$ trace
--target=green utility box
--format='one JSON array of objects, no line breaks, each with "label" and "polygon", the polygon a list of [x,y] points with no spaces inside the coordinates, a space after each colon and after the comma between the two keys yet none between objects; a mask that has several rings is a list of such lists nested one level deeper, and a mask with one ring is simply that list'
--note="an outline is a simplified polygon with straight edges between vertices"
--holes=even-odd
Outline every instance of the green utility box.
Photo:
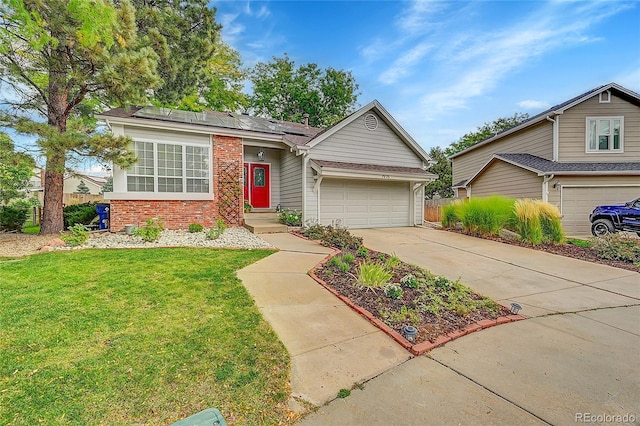
[{"label": "green utility box", "polygon": [[226,422],[218,409],[209,408],[172,424],[172,426],[227,426]]}]

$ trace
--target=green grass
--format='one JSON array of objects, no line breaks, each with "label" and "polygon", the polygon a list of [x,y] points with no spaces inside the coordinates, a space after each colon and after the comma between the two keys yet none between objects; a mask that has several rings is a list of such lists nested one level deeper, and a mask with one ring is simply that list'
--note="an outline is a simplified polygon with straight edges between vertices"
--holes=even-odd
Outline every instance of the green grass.
[{"label": "green grass", "polygon": [[243,424],[275,424],[287,422],[289,356],[277,337],[262,317],[234,272],[239,269],[269,255],[270,251],[261,250],[247,251],[179,248],[139,250],[89,250],[47,253],[16,260],[0,260],[0,424],[22,425],[43,424],[168,424],[209,407],[217,407],[228,421]]},{"label": "green grass", "polygon": [[21,232],[25,234],[32,234],[34,235],[39,234],[40,230],[40,225],[29,225],[23,227]]}]

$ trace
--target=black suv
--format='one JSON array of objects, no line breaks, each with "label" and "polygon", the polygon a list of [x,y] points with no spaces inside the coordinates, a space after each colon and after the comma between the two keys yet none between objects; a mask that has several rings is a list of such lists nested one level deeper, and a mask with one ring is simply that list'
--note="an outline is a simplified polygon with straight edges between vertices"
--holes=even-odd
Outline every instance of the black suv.
[{"label": "black suv", "polygon": [[620,231],[636,232],[640,237],[640,198],[622,204],[602,206],[597,206],[590,215],[589,219],[592,224],[591,231],[594,236],[601,236]]}]

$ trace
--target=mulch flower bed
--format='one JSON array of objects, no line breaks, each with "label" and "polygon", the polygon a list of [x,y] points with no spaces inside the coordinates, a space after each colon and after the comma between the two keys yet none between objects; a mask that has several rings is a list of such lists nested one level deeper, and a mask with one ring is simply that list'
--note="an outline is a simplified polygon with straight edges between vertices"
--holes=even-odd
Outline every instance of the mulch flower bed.
[{"label": "mulch flower bed", "polygon": [[[353,257],[352,263],[344,262],[341,268],[338,262],[327,261],[316,267],[312,274],[321,280],[324,285],[343,298],[347,299],[358,310],[375,323],[380,321],[395,332],[394,338],[406,347],[427,343],[443,343],[443,337],[448,336],[448,340],[488,326],[524,318],[511,315],[509,309],[472,291],[458,282],[451,281],[443,277],[437,277],[422,268],[402,262],[396,258],[393,266],[386,269],[393,275],[389,282],[402,288],[402,296],[396,300],[386,295],[384,288],[371,289],[357,286],[357,277],[360,265],[364,262],[384,264],[392,256],[370,250],[365,257],[354,250],[344,250],[335,256],[343,259]],[[403,328],[408,325],[416,327],[418,331],[414,344],[406,345],[397,338],[402,337]],[[409,275],[416,278],[418,282],[416,290],[402,284],[403,278]],[[476,325],[484,322],[484,327]]]}]

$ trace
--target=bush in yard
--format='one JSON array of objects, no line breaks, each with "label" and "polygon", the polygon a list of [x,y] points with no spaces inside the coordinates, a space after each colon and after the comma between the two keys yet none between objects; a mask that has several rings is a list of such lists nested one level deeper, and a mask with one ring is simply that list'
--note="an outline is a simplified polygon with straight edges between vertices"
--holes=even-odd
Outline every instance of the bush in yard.
[{"label": "bush in yard", "polygon": [[151,218],[147,218],[144,226],[134,228],[133,234],[141,238],[147,242],[155,242],[159,240],[161,233],[163,229],[163,223],[158,219]]},{"label": "bush in yard", "polygon": [[69,228],[78,223],[85,225],[89,225],[98,216],[96,211],[95,204],[88,202],[89,203],[84,203],[65,206],[63,209],[63,219],[65,228]]},{"label": "bush in yard", "polygon": [[472,199],[461,205],[461,220],[465,229],[473,233],[497,235],[503,227],[509,228],[514,220],[513,207],[515,200],[513,199],[500,196],[491,196],[489,197],[481,197]]},{"label": "bush in yard", "polygon": [[401,287],[397,285],[393,284],[390,284],[385,287],[385,295],[393,299],[398,299],[402,298],[403,294],[403,291]]},{"label": "bush in yard", "polygon": [[285,225],[290,226],[302,226],[302,214],[300,211],[292,210],[284,210],[279,213],[279,222]]},{"label": "bush in yard", "polygon": [[401,284],[408,288],[417,289],[419,285],[419,281],[412,275],[411,274],[407,274],[401,278]]},{"label": "bush in yard", "polygon": [[323,236],[325,232],[325,227],[319,224],[316,223],[311,225],[307,225],[303,231],[303,235],[308,238],[312,240],[320,240]]},{"label": "bush in yard", "polygon": [[450,228],[454,227],[457,223],[461,221],[460,215],[461,205],[464,203],[460,200],[456,200],[452,203],[442,207],[442,217],[441,222],[442,226],[446,228]]},{"label": "bush in yard", "polygon": [[209,239],[213,240],[217,239],[224,233],[227,228],[227,225],[222,218],[218,218],[216,222],[216,227],[214,228],[209,229],[207,233],[207,239]]},{"label": "bush in yard", "polygon": [[67,246],[74,247],[79,246],[84,244],[88,241],[89,237],[89,233],[83,224],[78,223],[69,228],[70,234],[65,234],[61,235],[62,242],[63,240]]},{"label": "bush in yard", "polygon": [[195,223],[191,223],[188,228],[188,231],[191,233],[197,233],[202,232],[204,228],[203,225]]},{"label": "bush in yard", "polygon": [[393,276],[390,272],[386,270],[384,266],[372,261],[365,261],[359,265],[358,272],[356,276],[356,286],[373,290],[385,287]]},{"label": "bush in yard", "polygon": [[327,225],[321,238],[321,241],[324,246],[334,247],[341,249],[358,249],[362,244],[363,238],[352,235],[347,229],[336,224],[337,225]]},{"label": "bush in yard", "polygon": [[611,260],[619,260],[627,262],[636,263],[640,262],[640,243],[637,238],[621,233],[615,233],[600,237],[592,238],[592,247],[599,258]]},{"label": "bush in yard", "polygon": [[0,230],[5,231],[17,231],[21,230],[27,219],[28,213],[28,209],[23,207],[17,206],[0,206]]},{"label": "bush in yard", "polygon": [[514,204],[514,211],[516,219],[515,229],[523,240],[535,245],[545,242],[557,243],[562,241],[563,237],[562,227],[560,223],[561,215],[557,207],[541,200],[519,199]]}]

